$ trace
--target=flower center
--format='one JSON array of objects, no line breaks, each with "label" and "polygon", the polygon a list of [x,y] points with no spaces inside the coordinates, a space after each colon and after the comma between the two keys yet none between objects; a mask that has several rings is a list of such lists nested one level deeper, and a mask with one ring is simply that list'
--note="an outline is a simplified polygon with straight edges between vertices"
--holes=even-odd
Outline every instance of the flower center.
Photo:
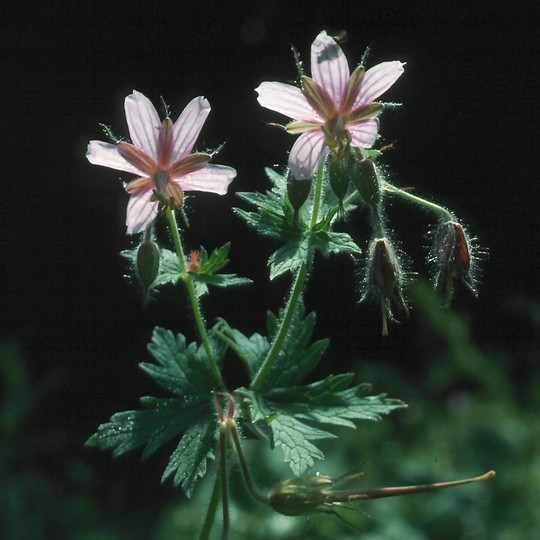
[{"label": "flower center", "polygon": [[164,192],[169,179],[169,175],[166,171],[162,170],[158,170],[154,175],[154,183],[158,192],[158,193],[163,194]]},{"label": "flower center", "polygon": [[341,114],[328,120],[322,127],[322,129],[326,137],[325,142],[336,155],[339,158],[346,156],[350,146],[351,138],[349,133],[346,128],[347,120]]}]

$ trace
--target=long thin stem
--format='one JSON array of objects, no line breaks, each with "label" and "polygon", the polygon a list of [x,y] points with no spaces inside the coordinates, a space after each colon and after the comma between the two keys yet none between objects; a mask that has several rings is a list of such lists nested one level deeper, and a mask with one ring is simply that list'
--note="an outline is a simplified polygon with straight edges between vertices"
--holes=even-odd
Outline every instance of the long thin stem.
[{"label": "long thin stem", "polygon": [[186,287],[190,301],[197,329],[209,362],[211,371],[218,386],[221,390],[225,390],[225,386],[212,351],[195,291],[192,278],[188,271],[181,239],[178,228],[175,215],[172,209],[168,208],[167,212],[170,228],[179,262],[181,271],[180,276]]},{"label": "long thin stem", "polygon": [[383,182],[383,189],[400,197],[434,212],[443,217],[444,219],[449,221],[454,219],[454,217],[448,210],[441,206],[414,195],[408,191],[398,188],[387,182]]},{"label": "long thin stem", "polygon": [[260,502],[267,504],[268,502],[268,497],[261,492],[255,485],[252,480],[243,451],[238,433],[236,427],[232,427],[230,431],[233,442],[236,449],[242,471],[245,483],[251,495]]},{"label": "long thin stem", "polygon": [[227,434],[225,429],[220,429],[220,476],[221,480],[222,502],[223,524],[221,540],[227,540],[229,531],[229,507],[227,469],[227,458],[226,454],[227,450],[226,445],[226,436]]},{"label": "long thin stem", "polygon": [[[251,389],[255,391],[259,390],[261,385],[268,373],[271,367],[278,356],[288,331],[289,327],[302,295],[303,288],[311,261],[304,261],[297,272],[281,324],[268,353],[262,365],[254,379],[251,385]],[[310,227],[313,229],[317,223],[322,193],[323,165],[318,170],[316,176],[315,190]]]},{"label": "long thin stem", "polygon": [[215,480],[213,489],[204,523],[198,540],[208,540],[214,521],[216,510],[218,505],[221,488],[221,481],[220,476],[218,473]]},{"label": "long thin stem", "polygon": [[323,164],[318,169],[316,176],[315,190],[313,204],[310,228],[313,229],[317,223],[320,204],[322,193]]},{"label": "long thin stem", "polygon": [[285,310],[285,314],[282,319],[281,324],[268,353],[263,363],[251,385],[251,389],[255,391],[259,390],[262,383],[280,352],[288,331],[295,312],[302,295],[303,286],[307,276],[308,270],[308,266],[304,261],[297,273],[290,297]]}]

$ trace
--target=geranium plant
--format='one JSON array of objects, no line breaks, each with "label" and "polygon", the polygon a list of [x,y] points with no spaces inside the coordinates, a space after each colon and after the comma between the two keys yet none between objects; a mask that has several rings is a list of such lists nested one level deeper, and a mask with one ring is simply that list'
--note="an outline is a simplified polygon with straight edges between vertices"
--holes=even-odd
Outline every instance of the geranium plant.
[{"label": "geranium plant", "polygon": [[[355,373],[336,373],[319,380],[306,381],[317,364],[324,361],[328,340],[312,340],[316,314],[305,310],[303,299],[317,251],[325,257],[350,256],[365,258],[365,276],[359,300],[374,299],[380,310],[382,335],[389,334],[389,322],[407,318],[406,281],[399,254],[388,231],[384,204],[387,197],[402,198],[432,213],[437,222],[433,231],[434,284],[445,306],[449,306],[457,282],[476,295],[471,244],[458,219],[449,210],[389,183],[379,163],[384,153],[376,148],[380,115],[386,104],[376,101],[405,72],[402,61],[384,62],[366,70],[362,63],[351,71],[339,43],[323,30],[311,46],[311,77],[305,76],[296,52],[300,86],[264,81],[257,90],[260,105],[293,119],[282,128],[298,136],[283,170],[266,169],[272,187],[265,193],[251,192],[238,193],[238,198],[252,208],[234,208],[237,215],[260,234],[275,240],[280,246],[268,259],[270,280],[287,273],[292,283],[279,314],[268,313],[266,332],[249,335],[229,324],[224,317],[207,326],[200,301],[214,287],[250,287],[250,279],[223,271],[228,262],[229,243],[212,251],[186,251],[176,214],[182,214],[187,191],[206,191],[222,196],[237,174],[233,168],[212,163],[216,151],[192,152],[211,107],[204,97],[194,97],[174,123],[168,116],[162,121],[151,102],[136,90],[124,100],[130,140],[90,141],[87,154],[89,162],[137,175],[124,185],[129,197],[126,222],[128,235],[140,235],[138,246],[124,252],[148,300],[158,286],[175,283],[185,288],[199,339],[190,343],[182,333],[156,327],[147,350],[151,358],[140,366],[170,397],[141,397],[141,409],[116,413],[91,436],[87,444],[112,450],[115,456],[142,446],[145,458],[172,439],[178,441],[161,479],[170,479],[190,497],[199,479],[212,472],[216,482],[200,538],[209,538],[220,497],[223,515],[222,539],[229,533],[228,476],[231,459],[238,459],[248,491],[271,511],[292,515],[337,511],[344,503],[449,487],[492,477],[493,472],[471,479],[425,485],[367,489],[335,489],[336,483],[361,476],[357,470],[336,479],[308,472],[323,455],[317,441],[336,437],[334,426],[354,428],[359,421],[376,420],[407,405],[380,392],[372,394],[369,383],[357,383]],[[251,475],[243,448],[243,433],[255,434],[265,432],[259,444],[272,444],[290,467],[293,477],[264,490]],[[226,386],[224,355],[235,353],[244,367],[250,383],[236,389]],[[356,219],[358,207],[363,207],[371,240],[363,251],[356,238],[335,224]],[[168,223],[172,246],[157,240],[153,224],[163,218]]]}]

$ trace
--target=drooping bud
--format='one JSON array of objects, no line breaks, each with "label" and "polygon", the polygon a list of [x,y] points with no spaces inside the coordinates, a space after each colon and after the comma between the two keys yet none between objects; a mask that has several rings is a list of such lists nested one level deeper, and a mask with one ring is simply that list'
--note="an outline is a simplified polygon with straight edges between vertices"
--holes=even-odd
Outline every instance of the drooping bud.
[{"label": "drooping bud", "polygon": [[449,306],[451,300],[454,287],[454,281],[457,280],[468,290],[476,296],[477,294],[473,286],[473,281],[470,273],[471,261],[468,241],[462,226],[458,223],[453,221],[448,221],[441,224],[435,234],[435,254],[439,267],[439,271],[436,279],[435,290],[445,295],[446,299],[445,306]]},{"label": "drooping bud", "polygon": [[307,179],[299,180],[295,179],[293,174],[289,171],[287,178],[287,195],[293,209],[293,222],[296,227],[298,224],[298,215],[300,209],[307,199],[311,190],[311,180]]},{"label": "drooping bud", "polygon": [[354,172],[352,176],[352,180],[362,200],[362,202],[372,208],[376,208],[379,204],[381,198],[380,193],[381,188],[379,178],[374,164],[372,160],[368,158],[364,158],[354,164]]},{"label": "drooping bud", "polygon": [[375,294],[379,301],[381,306],[382,320],[382,335],[388,335],[388,328],[387,324],[388,320],[394,321],[391,306],[394,305],[401,311],[408,315],[408,310],[402,296],[401,288],[402,280],[399,262],[389,241],[386,237],[374,239],[370,247],[370,254],[368,266],[367,285],[367,289],[362,299],[364,300],[371,295]]},{"label": "drooping bud", "polygon": [[144,240],[139,246],[137,252],[136,265],[137,275],[142,285],[146,288],[150,287],[158,275],[160,262],[160,251],[158,245],[154,242],[150,240]]},{"label": "drooping bud", "polygon": [[338,199],[339,203],[339,208],[338,213],[344,214],[343,201],[348,191],[350,183],[350,177],[351,161],[347,158],[335,158],[330,162],[329,169],[329,182],[332,190]]}]

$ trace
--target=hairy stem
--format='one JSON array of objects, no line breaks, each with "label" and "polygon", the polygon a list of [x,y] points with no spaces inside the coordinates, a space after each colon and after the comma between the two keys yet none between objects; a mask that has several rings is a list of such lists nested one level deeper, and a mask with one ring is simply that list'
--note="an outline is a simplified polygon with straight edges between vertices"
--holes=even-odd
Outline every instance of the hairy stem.
[{"label": "hairy stem", "polygon": [[170,228],[179,262],[181,271],[180,276],[186,287],[194,316],[196,326],[209,362],[212,374],[218,386],[221,390],[225,390],[225,386],[212,351],[198,301],[195,291],[192,278],[188,271],[181,239],[174,212],[168,208],[167,212]]},{"label": "hairy stem", "polygon": [[414,195],[408,191],[398,188],[387,182],[383,182],[383,189],[413,203],[418,205],[437,214],[447,221],[454,220],[454,217],[448,210],[441,206]]}]

